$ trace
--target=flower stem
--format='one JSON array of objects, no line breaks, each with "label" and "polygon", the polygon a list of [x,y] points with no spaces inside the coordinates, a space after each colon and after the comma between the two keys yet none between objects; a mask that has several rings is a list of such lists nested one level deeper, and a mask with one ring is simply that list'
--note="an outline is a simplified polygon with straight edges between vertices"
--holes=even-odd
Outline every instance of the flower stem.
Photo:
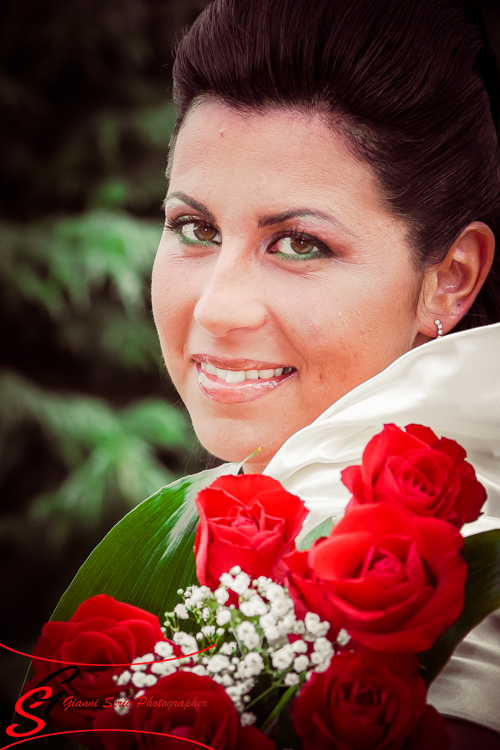
[{"label": "flower stem", "polygon": [[245,711],[246,711],[270,692],[276,689],[277,687],[276,685],[272,685],[262,693],[252,700],[249,704],[245,706]]},{"label": "flower stem", "polygon": [[280,712],[291,699],[297,690],[297,686],[291,686],[284,694],[271,713],[264,722],[260,729],[261,731],[265,731]]}]

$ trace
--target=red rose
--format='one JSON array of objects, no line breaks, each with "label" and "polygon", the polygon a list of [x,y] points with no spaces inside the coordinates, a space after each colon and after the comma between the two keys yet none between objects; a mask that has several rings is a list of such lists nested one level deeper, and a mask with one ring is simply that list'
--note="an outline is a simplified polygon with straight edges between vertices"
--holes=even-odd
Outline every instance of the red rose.
[{"label": "red rose", "polygon": [[355,640],[375,650],[414,653],[426,650],[457,618],[463,606],[467,567],[462,555],[463,537],[452,525],[438,519],[416,516],[399,506],[387,503],[354,507],[334,528],[328,538],[317,541],[308,552],[295,552],[287,556],[289,590],[299,615],[310,609],[332,624],[332,635],[344,627]]},{"label": "red rose", "polygon": [[[135,658],[152,652],[156,642],[165,640],[157,617],[137,607],[117,601],[105,594],[92,597],[81,604],[68,622],[50,621],[44,625],[34,651],[35,656],[57,659],[68,663],[109,664],[129,664]],[[55,676],[47,682],[54,695],[61,691],[65,694],[55,704],[50,712],[50,720],[55,730],[73,730],[90,728],[94,717],[102,708],[102,703],[106,697],[117,695],[119,690],[112,678],[124,671],[126,667],[105,667],[79,666],[80,674],[65,684],[71,673],[69,669]],[[66,665],[33,659],[35,675],[26,686],[25,692],[37,686],[40,681]],[[62,702],[70,696],[83,703],[95,703],[95,706],[65,708]],[[92,740],[90,734],[82,734],[80,740],[83,744],[98,747]]]},{"label": "red rose", "polygon": [[387,501],[405,505],[411,511],[419,515],[432,516],[445,520],[460,528],[463,524],[476,520],[486,499],[486,491],[476,478],[475,471],[471,464],[465,461],[466,451],[456,442],[446,438],[438,439],[431,429],[418,425],[408,425],[405,432],[394,425],[384,425],[384,430],[369,441],[364,451],[361,466],[350,466],[342,472],[342,481],[354,496],[347,507],[347,511],[360,504]]},{"label": "red rose", "polygon": [[267,476],[254,475],[222,476],[197,495],[196,502],[200,516],[195,542],[196,572],[200,584],[207,585],[214,591],[218,586],[221,574],[238,565],[252,577],[269,576],[278,581],[282,581],[284,573],[282,557],[292,549],[293,541],[300,530],[307,511],[299,498],[287,492],[279,482]]},{"label": "red rose", "polygon": [[[420,750],[445,750],[449,745],[444,722],[434,709],[425,706],[426,687],[424,681],[418,674],[418,660],[414,657],[384,654],[383,660],[369,649],[335,655],[327,672],[315,673],[292,705],[291,714],[294,726],[302,741],[304,750],[399,750],[410,746],[414,736],[418,736]],[[433,721],[429,721],[429,711]]]},{"label": "red rose", "polygon": [[[94,721],[94,726],[105,750],[164,750],[186,750],[194,745],[184,740],[188,739],[222,750],[274,750],[275,744],[254,727],[241,727],[238,714],[224,688],[209,677],[196,675],[190,672],[179,671],[173,674],[162,678],[135,701],[127,714],[119,716],[112,707],[101,712]],[[102,729],[134,729],[178,736],[180,740],[152,735],[128,732],[97,732]]]}]

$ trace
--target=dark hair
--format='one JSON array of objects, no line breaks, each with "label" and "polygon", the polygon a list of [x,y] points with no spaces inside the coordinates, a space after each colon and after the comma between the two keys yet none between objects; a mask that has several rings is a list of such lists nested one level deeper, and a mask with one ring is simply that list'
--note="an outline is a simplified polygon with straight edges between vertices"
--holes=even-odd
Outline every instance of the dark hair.
[{"label": "dark hair", "polygon": [[[370,163],[380,182],[387,208],[406,223],[419,268],[440,262],[465,226],[475,220],[486,222],[498,239],[500,231],[500,172],[497,135],[494,119],[498,119],[498,71],[493,54],[477,25],[470,24],[471,8],[448,0],[236,0],[215,0],[198,18],[179,43],[174,66],[174,101],[178,114],[173,143],[190,105],[201,96],[212,95],[236,108],[262,111],[271,106],[300,108],[323,112],[336,128],[345,132],[355,153]],[[500,321],[500,260],[497,252],[492,270],[471,309],[455,327],[459,330]]]}]

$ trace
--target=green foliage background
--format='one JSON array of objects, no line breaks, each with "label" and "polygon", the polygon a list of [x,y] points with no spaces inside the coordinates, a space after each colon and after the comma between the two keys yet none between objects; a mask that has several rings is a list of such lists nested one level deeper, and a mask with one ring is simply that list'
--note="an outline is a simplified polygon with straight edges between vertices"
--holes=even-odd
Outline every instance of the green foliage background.
[{"label": "green foliage background", "polygon": [[[30,654],[41,629],[75,572],[104,534],[133,507],[173,479],[203,469],[206,455],[196,441],[184,409],[164,369],[152,318],[149,288],[151,268],[162,229],[161,205],[167,186],[164,175],[169,138],[176,118],[170,99],[172,47],[175,35],[206,6],[206,0],[43,0],[7,0],[0,7],[0,293],[3,323],[0,329],[0,570],[3,619],[0,642]],[[0,657],[0,694],[4,703],[7,725],[29,660],[1,650]]]}]

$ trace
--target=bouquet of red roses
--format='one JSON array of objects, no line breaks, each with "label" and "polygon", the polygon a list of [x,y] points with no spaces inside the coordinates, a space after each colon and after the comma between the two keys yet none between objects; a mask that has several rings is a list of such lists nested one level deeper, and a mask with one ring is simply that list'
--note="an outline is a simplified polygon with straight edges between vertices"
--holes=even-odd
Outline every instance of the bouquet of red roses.
[{"label": "bouquet of red roses", "polygon": [[[295,543],[307,512],[300,498],[288,493],[275,479],[260,475],[222,476],[195,496],[199,516],[194,543],[197,582],[176,591],[181,600],[167,612],[162,626],[155,615],[102,593],[85,600],[67,622],[47,622],[35,650],[34,675],[26,687],[34,702],[50,701],[50,719],[55,731],[70,732],[87,747],[109,750],[198,746],[232,750],[302,747],[306,750],[442,750],[448,746],[445,724],[435,709],[426,704],[427,687],[458,642],[487,612],[464,602],[466,586],[478,587],[465,559],[461,525],[477,518],[487,496],[461,446],[421,426],[410,425],[402,430],[390,424],[365,447],[362,464],[344,470],[341,478],[353,495],[343,519],[328,531],[323,524],[299,544]],[[69,680],[67,668],[60,664],[80,666],[78,674]],[[471,542],[468,557],[474,560],[475,549],[480,543]],[[177,547],[176,564],[184,564]],[[499,604],[490,598],[490,611]],[[51,686],[50,696],[41,692]]]}]

